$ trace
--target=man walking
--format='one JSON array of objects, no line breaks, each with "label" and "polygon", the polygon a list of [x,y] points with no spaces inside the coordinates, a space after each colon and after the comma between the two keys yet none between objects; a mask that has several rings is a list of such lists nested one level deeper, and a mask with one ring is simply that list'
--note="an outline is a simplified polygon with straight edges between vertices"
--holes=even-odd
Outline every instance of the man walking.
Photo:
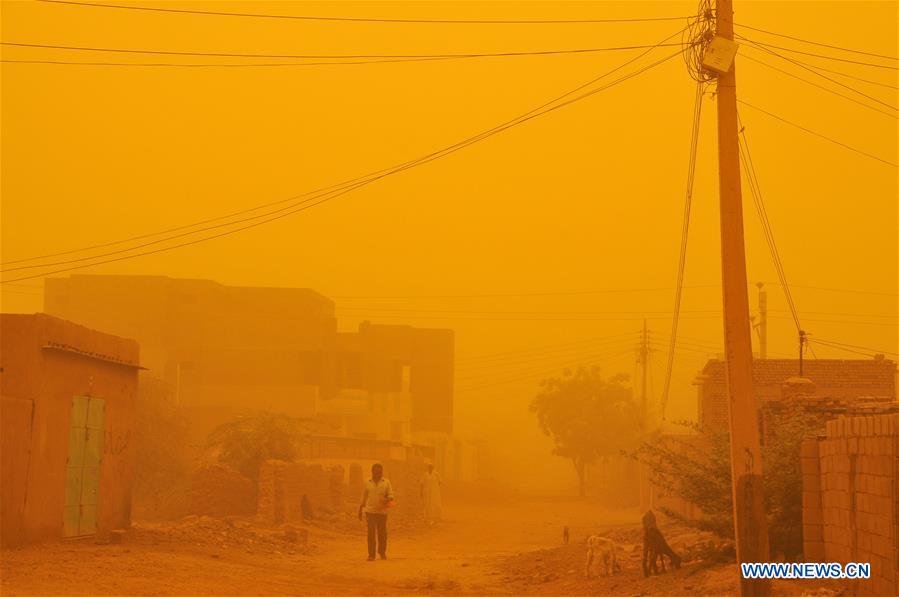
[{"label": "man walking", "polygon": [[372,477],[365,484],[359,509],[358,516],[361,521],[364,511],[367,523],[368,561],[374,561],[376,550],[376,535],[377,537],[377,551],[381,559],[386,559],[387,539],[387,509],[391,507],[394,501],[394,495],[390,481],[383,477],[383,466],[376,462],[371,469]]}]

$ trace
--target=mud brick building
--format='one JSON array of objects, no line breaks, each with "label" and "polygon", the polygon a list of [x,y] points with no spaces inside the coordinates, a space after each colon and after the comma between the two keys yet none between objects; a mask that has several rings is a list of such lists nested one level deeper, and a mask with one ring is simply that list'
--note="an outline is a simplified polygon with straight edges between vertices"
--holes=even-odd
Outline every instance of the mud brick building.
[{"label": "mud brick building", "polygon": [[131,476],[134,454],[134,411],[138,381],[139,345],[134,341],[109,335],[44,314],[24,315],[4,314],[0,316],[0,455],[0,496],[3,546],[9,546],[67,537],[108,536],[111,530],[129,527],[131,511]]},{"label": "mud brick building", "polygon": [[[881,401],[896,401],[896,362],[879,356],[872,359],[841,360],[837,359],[814,359],[806,360],[803,367],[803,378],[810,380],[816,388],[817,395],[845,403],[858,399]],[[713,359],[708,361],[694,382],[698,389],[698,420],[703,428],[719,428],[729,425],[724,360]],[[754,390],[761,406],[768,402],[781,399],[782,386],[790,378],[798,377],[799,363],[794,359],[758,359],[753,362],[753,376]]]},{"label": "mud brick building", "polygon": [[851,582],[857,595],[896,595],[899,591],[899,571],[897,567],[899,527],[899,413],[870,416],[852,417],[843,416],[827,422],[825,436],[806,440],[802,447],[804,556],[806,561],[831,562],[869,562],[871,567],[871,579]]}]

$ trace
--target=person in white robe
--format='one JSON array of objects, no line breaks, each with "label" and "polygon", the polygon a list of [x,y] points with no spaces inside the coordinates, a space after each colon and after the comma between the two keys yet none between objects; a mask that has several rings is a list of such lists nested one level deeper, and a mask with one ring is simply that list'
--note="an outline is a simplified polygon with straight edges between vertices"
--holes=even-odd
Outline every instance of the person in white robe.
[{"label": "person in white robe", "polygon": [[442,515],[441,484],[441,480],[439,474],[434,469],[433,464],[429,463],[426,471],[422,477],[421,482],[421,496],[423,500],[425,518],[428,522],[432,523],[441,519]]}]

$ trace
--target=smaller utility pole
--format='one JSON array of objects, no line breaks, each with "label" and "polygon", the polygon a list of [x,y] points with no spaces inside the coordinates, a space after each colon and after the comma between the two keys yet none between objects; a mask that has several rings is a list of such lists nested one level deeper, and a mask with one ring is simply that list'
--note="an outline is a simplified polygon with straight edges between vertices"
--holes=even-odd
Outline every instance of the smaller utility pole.
[{"label": "smaller utility pole", "polygon": [[641,397],[644,423],[644,428],[648,431],[649,421],[649,416],[647,392],[647,381],[648,359],[649,347],[648,343],[647,320],[643,319],[642,337],[639,355],[642,371]]},{"label": "smaller utility pole", "polygon": [[764,288],[764,282],[758,282],[756,285],[759,290],[758,297],[759,319],[758,329],[759,331],[759,359],[767,359],[767,292]]},{"label": "smaller utility pole", "polygon": [[807,341],[806,334],[805,330],[799,330],[799,377],[803,377],[804,371],[804,347]]}]

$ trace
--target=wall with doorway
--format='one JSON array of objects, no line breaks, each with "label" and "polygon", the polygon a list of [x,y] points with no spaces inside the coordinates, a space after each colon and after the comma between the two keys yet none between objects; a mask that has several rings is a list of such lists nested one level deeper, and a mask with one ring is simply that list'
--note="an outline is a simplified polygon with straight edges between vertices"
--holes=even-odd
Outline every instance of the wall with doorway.
[{"label": "wall with doorway", "polygon": [[[0,316],[0,394],[2,398],[2,420],[3,456],[0,471],[0,500],[3,504],[2,544],[9,546],[63,538],[66,508],[86,526],[73,534],[102,536],[130,524],[134,407],[137,391],[139,348],[135,341],[108,335],[45,314]],[[89,463],[73,472],[76,459]]]}]

